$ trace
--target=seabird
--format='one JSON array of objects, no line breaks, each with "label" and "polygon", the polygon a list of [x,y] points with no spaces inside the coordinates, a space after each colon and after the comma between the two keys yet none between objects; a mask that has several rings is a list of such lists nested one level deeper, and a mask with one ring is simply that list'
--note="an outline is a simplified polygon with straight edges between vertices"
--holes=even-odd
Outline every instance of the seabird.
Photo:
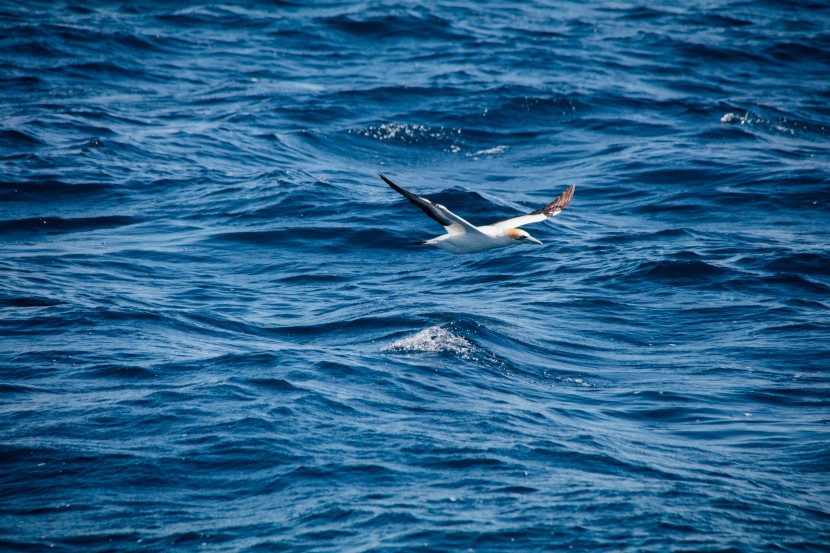
[{"label": "seabird", "polygon": [[392,182],[379,172],[378,176],[392,188],[421,209],[428,216],[443,226],[448,233],[417,244],[430,244],[456,254],[473,253],[517,244],[528,241],[541,245],[542,243],[517,227],[542,221],[559,213],[566,207],[573,197],[575,185],[570,186],[561,195],[544,207],[530,213],[500,221],[490,225],[476,227],[443,206],[406,190]]}]

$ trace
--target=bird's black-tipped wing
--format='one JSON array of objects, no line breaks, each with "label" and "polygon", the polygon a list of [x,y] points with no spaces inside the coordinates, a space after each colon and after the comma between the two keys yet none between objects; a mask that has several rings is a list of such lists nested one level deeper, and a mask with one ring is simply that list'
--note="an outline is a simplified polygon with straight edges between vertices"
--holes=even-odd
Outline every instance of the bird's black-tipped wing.
[{"label": "bird's black-tipped wing", "polygon": [[428,216],[443,226],[451,234],[470,232],[480,232],[475,226],[453,213],[445,207],[404,189],[393,182],[380,173],[378,173],[379,177],[385,182],[394,190],[402,195],[412,203],[418,207]]}]

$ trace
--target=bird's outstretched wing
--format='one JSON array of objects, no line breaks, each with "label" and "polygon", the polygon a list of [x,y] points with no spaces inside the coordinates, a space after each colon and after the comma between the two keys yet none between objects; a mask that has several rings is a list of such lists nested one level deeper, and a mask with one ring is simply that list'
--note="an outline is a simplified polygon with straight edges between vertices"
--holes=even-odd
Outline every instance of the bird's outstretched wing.
[{"label": "bird's outstretched wing", "polygon": [[402,195],[412,203],[419,207],[424,213],[444,227],[449,234],[472,233],[481,233],[476,227],[460,217],[456,215],[442,205],[434,203],[428,199],[408,191],[397,185],[380,173],[378,173],[379,177],[383,180],[393,189]]},{"label": "bird's outstretched wing", "polygon": [[497,222],[490,226],[497,229],[502,229],[517,228],[521,226],[545,220],[558,214],[568,205],[572,198],[575,190],[575,185],[572,185],[561,194],[561,195],[544,207],[529,214],[515,217]]}]

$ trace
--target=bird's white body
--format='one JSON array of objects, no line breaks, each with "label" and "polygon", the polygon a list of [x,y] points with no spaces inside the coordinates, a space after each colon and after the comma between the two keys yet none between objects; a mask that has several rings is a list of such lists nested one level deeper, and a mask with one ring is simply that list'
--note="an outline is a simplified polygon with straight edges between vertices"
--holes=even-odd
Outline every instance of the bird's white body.
[{"label": "bird's white body", "polygon": [[542,243],[517,227],[541,221],[558,214],[567,206],[573,196],[574,186],[570,187],[552,202],[543,208],[528,214],[511,218],[489,225],[476,227],[443,206],[404,189],[392,182],[383,175],[378,174],[387,184],[417,206],[446,229],[447,234],[418,243],[433,245],[456,254],[474,253],[512,245],[527,241],[541,245]]},{"label": "bird's white body", "polygon": [[424,242],[456,254],[474,253],[512,245],[516,243],[515,239],[510,237],[505,230],[493,228],[490,224],[489,226],[476,227],[479,232],[464,232],[452,234],[445,234]]}]

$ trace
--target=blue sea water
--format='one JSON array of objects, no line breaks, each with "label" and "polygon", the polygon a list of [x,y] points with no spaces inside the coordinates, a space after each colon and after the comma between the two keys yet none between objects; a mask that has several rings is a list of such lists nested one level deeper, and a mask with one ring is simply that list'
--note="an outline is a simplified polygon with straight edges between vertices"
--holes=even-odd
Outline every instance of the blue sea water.
[{"label": "blue sea water", "polygon": [[[829,551],[830,532],[830,5],[820,1],[612,2],[460,2],[270,2],[183,4],[160,2],[3,2],[0,9],[0,543],[2,551]],[[575,183],[575,199],[559,217],[525,228],[543,242],[461,257],[412,243],[440,234],[442,228],[376,178],[376,171],[480,224],[535,210]]]}]

